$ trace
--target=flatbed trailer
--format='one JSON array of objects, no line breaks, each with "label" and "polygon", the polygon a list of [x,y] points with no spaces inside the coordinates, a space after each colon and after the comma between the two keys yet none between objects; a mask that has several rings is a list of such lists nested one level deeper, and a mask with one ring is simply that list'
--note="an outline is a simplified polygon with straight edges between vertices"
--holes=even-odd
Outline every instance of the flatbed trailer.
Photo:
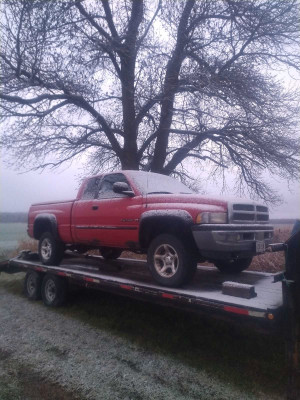
[{"label": "flatbed trailer", "polygon": [[[300,292],[300,230],[285,243],[271,245],[271,251],[285,251],[286,261],[286,271],[276,274],[247,271],[237,275],[220,274],[216,268],[199,265],[193,282],[181,288],[169,288],[160,286],[154,282],[149,272],[145,261],[133,259],[120,259],[111,261],[105,260],[99,256],[82,256],[68,251],[63,261],[59,266],[49,266],[41,264],[36,253],[23,252],[17,257],[0,264],[0,271],[8,273],[27,272],[26,277],[35,277],[34,281],[37,287],[33,287],[33,298],[38,298],[41,291],[45,305],[59,305],[64,299],[68,284],[72,284],[97,289],[178,308],[222,319],[228,319],[234,322],[250,325],[253,329],[283,336],[286,343],[286,356],[289,375],[287,387],[287,399],[295,400],[300,398],[297,388],[297,382],[299,378],[298,363],[298,356]],[[30,299],[30,283],[27,278],[27,292]],[[51,295],[56,295],[57,301],[51,302]]]}]

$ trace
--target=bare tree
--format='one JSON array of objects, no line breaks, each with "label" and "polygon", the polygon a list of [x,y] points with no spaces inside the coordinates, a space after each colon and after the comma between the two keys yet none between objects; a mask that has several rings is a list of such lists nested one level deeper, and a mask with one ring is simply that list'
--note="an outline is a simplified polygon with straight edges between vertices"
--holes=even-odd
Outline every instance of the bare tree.
[{"label": "bare tree", "polygon": [[83,155],[88,155],[89,172],[120,167],[127,169],[141,169],[167,174],[180,174],[184,179],[192,162],[199,170],[212,168],[213,173],[222,173],[225,167],[234,172],[241,187],[246,184],[248,189],[267,201],[275,201],[275,195],[261,176],[265,169],[287,179],[296,179],[299,167],[297,127],[298,95],[296,89],[286,89],[279,78],[279,71],[285,71],[296,76],[300,68],[299,2],[295,0],[197,0],[147,0],[5,0],[1,7],[1,118],[3,125],[1,145],[11,151],[18,166],[28,165],[32,168],[54,167]]}]

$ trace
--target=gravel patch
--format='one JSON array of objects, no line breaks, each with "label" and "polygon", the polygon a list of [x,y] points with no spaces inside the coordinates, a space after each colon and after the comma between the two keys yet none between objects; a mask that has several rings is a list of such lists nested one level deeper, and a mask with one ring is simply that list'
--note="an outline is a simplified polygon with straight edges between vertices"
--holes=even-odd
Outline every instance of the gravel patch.
[{"label": "gravel patch", "polygon": [[242,393],[230,384],[218,381],[214,376],[210,376],[204,371],[197,370],[176,360],[169,356],[150,352],[108,331],[94,328],[80,321],[63,315],[53,310],[46,308],[39,302],[30,302],[19,296],[7,292],[4,288],[0,288],[0,350],[14,359],[26,364],[41,375],[75,393],[80,394],[86,399],[133,400],[161,399],[166,400],[183,399],[246,400],[269,399],[265,394],[252,396]]}]

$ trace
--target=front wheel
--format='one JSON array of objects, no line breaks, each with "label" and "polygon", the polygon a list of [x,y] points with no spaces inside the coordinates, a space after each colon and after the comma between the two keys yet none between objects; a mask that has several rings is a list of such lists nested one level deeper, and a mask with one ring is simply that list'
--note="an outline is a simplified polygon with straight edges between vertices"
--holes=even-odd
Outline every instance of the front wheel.
[{"label": "front wheel", "polygon": [[193,252],[189,250],[188,246],[183,243],[180,239],[172,235],[166,234],[162,234],[154,238],[149,247],[148,252],[148,264],[153,278],[159,283],[165,286],[172,287],[177,287],[182,285],[191,280],[196,270],[197,264],[195,257],[193,257]]},{"label": "front wheel", "polygon": [[249,258],[244,258],[232,260],[228,260],[216,261],[214,265],[218,268],[221,273],[227,273],[234,274],[239,273],[243,271],[249,267],[252,261],[252,257],[247,257]]},{"label": "front wheel", "polygon": [[65,248],[63,243],[55,239],[52,233],[46,232],[39,238],[39,254],[41,262],[46,265],[59,265],[63,257]]}]

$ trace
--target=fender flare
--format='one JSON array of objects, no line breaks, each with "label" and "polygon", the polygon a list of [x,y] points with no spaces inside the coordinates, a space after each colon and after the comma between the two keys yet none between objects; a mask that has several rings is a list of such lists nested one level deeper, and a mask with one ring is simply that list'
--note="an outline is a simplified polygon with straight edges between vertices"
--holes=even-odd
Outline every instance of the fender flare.
[{"label": "fender flare", "polygon": [[56,216],[53,214],[47,213],[43,213],[37,215],[34,221],[33,230],[33,234],[34,238],[38,239],[40,235],[39,234],[38,226],[42,224],[45,224],[50,225],[50,230],[53,235],[54,235],[55,239],[59,239],[58,230],[58,226]]},{"label": "fender flare", "polygon": [[162,220],[169,221],[171,220],[178,221],[184,225],[184,230],[189,228],[194,222],[192,216],[185,210],[175,210],[177,209],[171,210],[153,210],[147,211],[143,213],[140,220],[139,235],[139,243],[143,249],[146,240],[145,235],[146,225],[151,222],[152,223],[158,222]]}]

